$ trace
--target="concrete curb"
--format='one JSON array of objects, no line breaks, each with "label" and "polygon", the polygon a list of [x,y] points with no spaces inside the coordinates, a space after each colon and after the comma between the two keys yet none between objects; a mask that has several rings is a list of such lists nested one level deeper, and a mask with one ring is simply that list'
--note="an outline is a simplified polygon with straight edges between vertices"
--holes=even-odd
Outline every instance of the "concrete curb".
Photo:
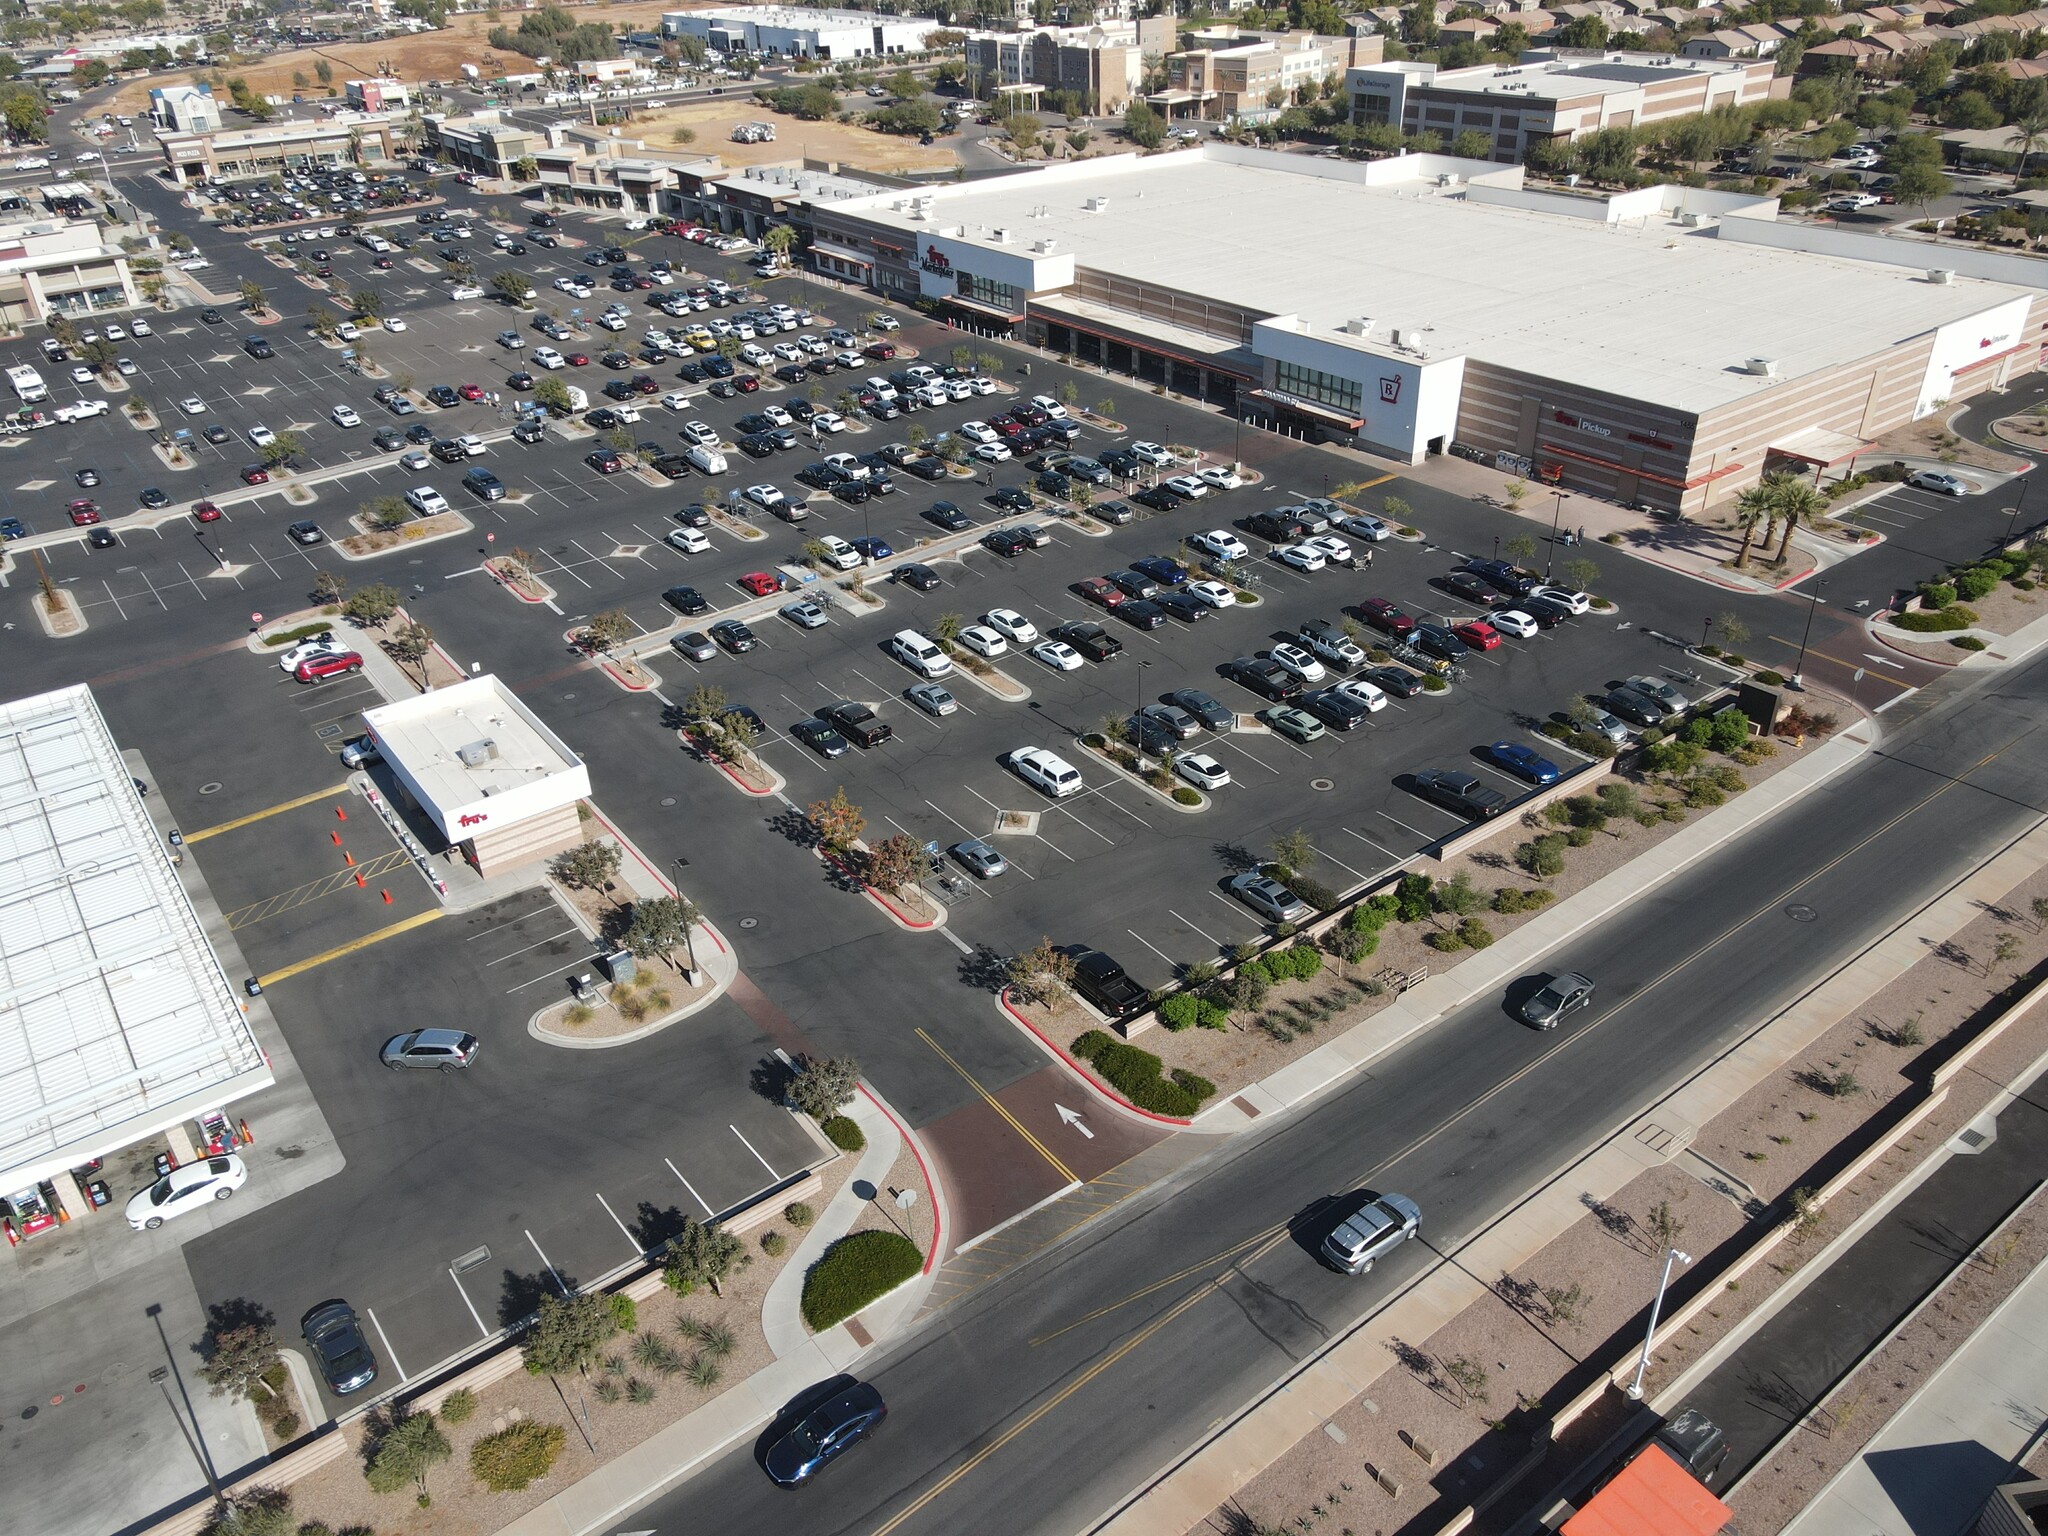
[{"label": "concrete curb", "polygon": [[857,1095],[844,1112],[859,1125],[869,1141],[846,1183],[836,1192],[770,1286],[762,1305],[762,1325],[768,1344],[778,1358],[795,1353],[813,1337],[801,1314],[801,1292],[810,1268],[830,1246],[851,1230],[866,1200],[854,1188],[862,1180],[879,1190],[904,1143],[893,1122],[866,1099]]}]

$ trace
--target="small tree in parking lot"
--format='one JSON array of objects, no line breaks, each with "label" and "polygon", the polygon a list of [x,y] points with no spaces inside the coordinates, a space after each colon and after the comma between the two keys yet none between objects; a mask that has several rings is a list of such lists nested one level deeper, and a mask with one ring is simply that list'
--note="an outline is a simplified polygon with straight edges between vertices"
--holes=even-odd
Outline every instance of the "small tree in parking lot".
[{"label": "small tree in parking lot", "polygon": [[344,616],[359,624],[380,629],[390,620],[399,605],[400,595],[396,589],[385,583],[377,583],[359,590],[349,596],[343,606]]},{"label": "small tree in parking lot", "polygon": [[197,1372],[216,1395],[248,1400],[275,1398],[277,1394],[263,1377],[280,1364],[280,1352],[268,1312],[252,1302],[228,1302],[209,1308],[209,1326],[200,1346],[202,1358]]},{"label": "small tree in parking lot", "polygon": [[403,498],[396,496],[383,496],[363,505],[361,511],[365,518],[375,527],[388,531],[398,528],[412,517],[411,508]]},{"label": "small tree in parking lot", "polygon": [[367,320],[381,320],[384,313],[383,297],[374,287],[366,286],[354,291],[350,297],[351,306],[356,314]]},{"label": "small tree in parking lot", "polygon": [[245,279],[240,286],[240,293],[245,311],[252,315],[261,315],[268,312],[267,295],[261,285],[252,279]]},{"label": "small tree in parking lot", "polygon": [[879,890],[891,892],[900,890],[913,880],[921,860],[920,846],[906,834],[896,833],[871,848],[866,856],[863,873],[867,883]]},{"label": "small tree in parking lot", "polygon": [[1038,945],[1012,958],[1007,967],[1008,988],[1025,1002],[1056,1008],[1066,1000],[1074,980],[1075,968],[1073,958],[1055,947],[1049,937],[1043,937]]},{"label": "small tree in parking lot", "polygon": [[495,273],[491,280],[491,287],[498,296],[510,303],[523,306],[527,301],[532,288],[524,274],[509,269]]},{"label": "small tree in parking lot", "polygon": [[839,1112],[853,1098],[862,1073],[858,1062],[851,1058],[816,1058],[806,1055],[798,1058],[797,1070],[784,1095],[789,1107],[821,1123]]},{"label": "small tree in parking lot", "polygon": [[532,392],[535,402],[555,416],[565,417],[572,413],[574,406],[566,384],[558,378],[550,375],[537,380]]},{"label": "small tree in parking lot", "polygon": [[1582,591],[1590,591],[1601,575],[1601,568],[1594,560],[1580,558],[1566,562],[1561,569],[1566,578]]},{"label": "small tree in parking lot", "polygon": [[576,639],[578,644],[595,654],[606,654],[633,635],[638,627],[624,609],[611,609],[595,614],[584,628],[577,632]]},{"label": "small tree in parking lot", "polygon": [[550,1295],[543,1298],[521,1345],[526,1370],[535,1375],[583,1371],[599,1359],[604,1347],[619,1331],[617,1314],[603,1295],[581,1294],[566,1297]]},{"label": "small tree in parking lot", "polygon": [[717,723],[719,737],[726,751],[735,761],[746,762],[753,760],[752,749],[758,739],[758,729],[750,717],[736,710],[731,710],[720,716]]},{"label": "small tree in parking lot", "polygon": [[263,463],[270,468],[279,468],[291,464],[303,449],[303,441],[298,433],[290,431],[278,432],[271,442],[263,448]]},{"label": "small tree in parking lot", "polygon": [[695,725],[715,725],[729,708],[729,700],[724,690],[715,685],[698,684],[687,697],[682,710],[684,720]]},{"label": "small tree in parking lot", "polygon": [[844,786],[836,787],[830,798],[812,802],[805,813],[825,849],[836,852],[844,851],[860,838],[866,826],[865,814],[847,798]]},{"label": "small tree in parking lot", "polygon": [[631,919],[622,941],[625,948],[639,960],[661,959],[677,970],[672,952],[687,937],[687,920],[683,903],[672,897],[662,896],[635,901]]},{"label": "small tree in parking lot", "polygon": [[340,602],[346,591],[344,580],[330,572],[316,572],[311,592],[316,603],[323,606],[331,606]]},{"label": "small tree in parking lot", "polygon": [[590,839],[556,856],[550,863],[549,872],[559,882],[574,889],[602,892],[608,890],[622,863],[622,851],[616,844]]},{"label": "small tree in parking lot", "polygon": [[434,644],[434,635],[426,625],[410,620],[386,642],[386,651],[403,666],[412,666],[418,669],[422,688],[427,687],[428,677],[426,663]]},{"label": "small tree in parking lot", "polygon": [[721,1283],[736,1269],[744,1266],[752,1259],[741,1239],[718,1226],[707,1225],[685,1215],[681,1230],[666,1243],[661,1255],[664,1284],[677,1295],[688,1295],[702,1284],[717,1294]]}]

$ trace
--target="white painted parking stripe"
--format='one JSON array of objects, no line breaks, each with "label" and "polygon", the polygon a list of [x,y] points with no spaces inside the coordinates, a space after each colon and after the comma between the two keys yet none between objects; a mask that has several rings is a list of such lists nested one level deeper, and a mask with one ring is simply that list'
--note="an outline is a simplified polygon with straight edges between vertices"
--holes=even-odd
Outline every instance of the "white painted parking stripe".
[{"label": "white painted parking stripe", "polygon": [[766,1160],[746,1137],[734,1126],[729,1123],[728,1127],[757,1159],[767,1171],[772,1179],[777,1179],[781,1177],[772,1165]]},{"label": "white painted parking stripe", "polygon": [[1362,880],[1366,878],[1360,871],[1345,863],[1323,848],[1315,848],[1315,853],[1344,869],[1358,879]]},{"label": "white painted parking stripe", "polygon": [[523,1229],[524,1234],[555,1282],[561,1294],[565,1300],[570,1294],[560,1275],[529,1230]]},{"label": "white painted parking stripe", "polygon": [[[1424,832],[1398,819],[1383,811],[1376,811],[1375,813],[1408,831],[1415,836],[1422,839],[1426,842],[1435,840],[1433,835]],[[1445,811],[1442,813],[1456,820],[1455,813]]]},{"label": "white painted parking stripe", "polygon": [[490,1337],[490,1331],[484,1323],[473,1302],[468,1296],[455,1270],[450,1266],[448,1273],[477,1325],[482,1336],[486,1338]]},{"label": "white painted parking stripe", "polygon": [[1342,830],[1379,851],[1398,861],[1401,856],[1394,850],[1389,848],[1364,834],[1346,826]]},{"label": "white painted parking stripe", "polygon": [[1170,956],[1135,931],[1127,928],[1126,932],[1178,972],[1179,963]]},{"label": "white painted parking stripe", "polygon": [[715,1214],[714,1210],[703,1198],[685,1176],[683,1176],[670,1159],[664,1157],[663,1161],[670,1169],[703,1210],[707,1218]]},{"label": "white painted parking stripe", "polygon": [[1069,805],[1063,803],[1055,805],[1054,810],[1065,815],[1077,825],[1111,846],[1115,846],[1115,839],[1095,828],[1077,815]]},{"label": "white painted parking stripe", "polygon": [[498,964],[577,932],[572,924],[533,943],[525,945],[485,962],[485,968],[490,968]]},{"label": "white painted parking stripe", "polygon": [[388,1338],[373,1310],[366,1306],[364,1312],[375,1327],[387,1355],[400,1374],[401,1382],[408,1380],[408,1375],[390,1343]]},{"label": "white painted parking stripe", "polygon": [[1174,909],[1167,909],[1171,915],[1199,934],[1220,949],[1225,948],[1224,944],[1213,935]]},{"label": "white painted parking stripe", "polygon": [[626,1238],[636,1259],[644,1258],[645,1254],[640,1245],[616,1214],[604,1197],[601,1192],[594,1191],[596,1198]]}]

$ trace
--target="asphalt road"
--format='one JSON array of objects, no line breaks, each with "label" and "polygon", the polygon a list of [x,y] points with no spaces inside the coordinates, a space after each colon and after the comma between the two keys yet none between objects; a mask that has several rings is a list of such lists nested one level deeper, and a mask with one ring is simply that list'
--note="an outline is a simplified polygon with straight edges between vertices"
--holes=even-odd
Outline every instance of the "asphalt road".
[{"label": "asphalt road", "polygon": [[[1541,1036],[1513,1024],[1498,997],[1477,1001],[1303,1113],[1240,1139],[930,1320],[880,1356],[869,1372],[893,1406],[887,1429],[799,1502],[772,1488],[742,1448],[616,1525],[617,1531],[767,1527],[796,1532],[992,1531],[1084,1530],[1277,1376],[1350,1327],[1425,1266],[1686,1074],[1723,1051],[1922,902],[2040,821],[2045,779],[2033,744],[2048,683],[2046,661],[2009,676],[1957,676],[1865,761],[1546,959],[1593,975],[1604,990],[1582,1022]],[[1344,1281],[1311,1260],[1318,1201],[1361,1185],[1400,1189],[1422,1203],[1425,1239],[1363,1282]],[[1460,1464],[1440,1475],[1439,1490],[1453,1498],[1498,1469]],[[1814,909],[1812,922],[1786,915],[1794,901]]]}]

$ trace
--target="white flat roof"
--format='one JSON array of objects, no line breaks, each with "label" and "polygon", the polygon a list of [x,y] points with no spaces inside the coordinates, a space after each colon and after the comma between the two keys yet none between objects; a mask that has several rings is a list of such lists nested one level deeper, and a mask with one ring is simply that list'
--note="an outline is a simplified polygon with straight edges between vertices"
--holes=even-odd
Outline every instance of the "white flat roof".
[{"label": "white flat roof", "polygon": [[589,791],[587,773],[580,759],[491,674],[364,711],[363,719],[386,757],[454,841],[459,841],[459,814],[488,801],[504,801],[506,816],[516,819],[536,805],[571,800]]},{"label": "white flat roof", "polygon": [[9,1192],[271,1083],[270,1069],[132,784],[131,776],[88,688],[78,686],[0,705],[0,1187]]},{"label": "white flat roof", "polygon": [[[1308,332],[1337,339],[1349,319],[1372,317],[1375,346],[1398,328],[1430,359],[1457,356],[1697,413],[1738,401],[1821,369],[1854,361],[2036,290],[1959,276],[1948,286],[1929,283],[1914,269],[1724,241],[1662,215],[1624,225],[1468,201],[1425,180],[1366,187],[1364,167],[1274,152],[1207,146],[1166,155],[1102,157],[1018,176],[918,188],[931,211],[920,219],[903,192],[841,206],[844,212],[923,237],[942,233],[1019,259],[1048,238],[1081,266],[1268,314],[1298,313]],[[1753,356],[1777,360],[1777,380],[1740,371]],[[1101,211],[1085,211],[1089,198],[1107,198]],[[1012,243],[996,245],[994,230],[1008,230]]]}]

